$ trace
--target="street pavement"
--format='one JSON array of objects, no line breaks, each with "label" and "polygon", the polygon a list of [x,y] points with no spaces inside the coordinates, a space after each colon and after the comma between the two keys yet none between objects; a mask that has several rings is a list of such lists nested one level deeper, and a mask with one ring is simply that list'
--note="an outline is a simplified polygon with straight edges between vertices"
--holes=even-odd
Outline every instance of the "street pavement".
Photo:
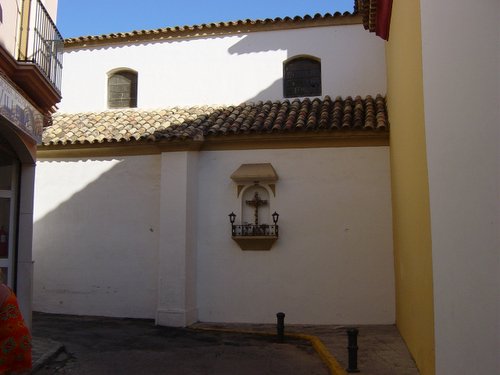
[{"label": "street pavement", "polygon": [[328,375],[328,369],[306,340],[289,340],[285,343],[278,343],[274,337],[198,331],[187,329],[155,326],[153,321],[149,320],[83,317],[34,313],[33,322],[33,337],[44,338],[63,344],[64,349],[44,363],[38,370],[34,371],[35,375],[63,374],[102,375],[106,374],[119,375],[166,375],[243,374],[297,374]]},{"label": "street pavement", "polygon": [[[272,325],[238,324],[218,324],[198,323],[187,329],[155,326],[153,320],[92,317],[33,313],[33,332],[34,340],[33,357],[35,366],[33,374],[40,375],[59,374],[66,375],[130,375],[184,375],[239,374],[244,375],[291,374],[326,375],[331,373],[307,340],[286,338],[285,343],[278,343],[275,337],[255,334],[244,334],[238,332],[275,333],[277,328]],[[394,325],[379,326],[359,326],[358,347],[358,367],[364,375],[418,375],[418,371]],[[344,369],[348,367],[346,326],[287,325],[284,333],[301,333],[318,337]]]}]

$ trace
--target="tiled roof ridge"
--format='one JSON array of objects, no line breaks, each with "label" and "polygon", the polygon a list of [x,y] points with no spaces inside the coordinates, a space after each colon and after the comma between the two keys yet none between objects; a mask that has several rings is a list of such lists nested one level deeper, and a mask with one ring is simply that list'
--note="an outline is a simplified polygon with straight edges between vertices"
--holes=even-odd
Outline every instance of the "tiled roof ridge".
[{"label": "tiled roof ridge", "polygon": [[[66,112],[60,110],[53,114],[53,118],[68,116],[83,115],[108,114],[119,113],[123,112],[154,113],[161,111],[172,111],[196,109],[215,109],[226,108],[230,106],[236,106],[236,104],[230,104],[226,105],[222,104],[209,104],[205,105],[188,105],[184,106],[162,107],[140,108],[135,107],[133,108],[123,107],[125,108],[108,108],[103,110],[95,111]],[[254,104],[253,102],[249,102],[250,104]]]},{"label": "tiled roof ridge", "polygon": [[361,16],[364,29],[374,33],[378,36],[387,41],[389,37],[390,23],[393,0],[356,0],[355,9]]},{"label": "tiled roof ridge", "polygon": [[353,12],[338,12],[321,14],[317,13],[312,16],[308,14],[302,16],[288,17],[290,16],[260,19],[244,19],[232,21],[227,21],[207,23],[142,30],[134,30],[126,32],[120,32],[96,35],[91,35],[68,38],[64,40],[65,47],[70,47],[102,42],[119,42],[123,40],[141,38],[150,38],[155,39],[170,35],[174,36],[201,35],[212,34],[215,29],[220,32],[235,28],[246,27],[273,26],[285,26],[291,24],[297,24],[306,23],[312,21],[324,21],[355,17],[359,14],[356,7]]},{"label": "tiled roof ridge", "polygon": [[117,109],[98,112],[58,113],[53,116],[53,126],[45,128],[43,136],[43,145],[48,146],[75,144],[89,144],[140,141],[202,140],[208,136],[212,136],[307,132],[352,130],[357,131],[387,131],[389,126],[384,96],[379,94],[374,97],[370,95],[343,98],[338,96],[333,100],[329,95],[322,98],[309,98],[288,100],[248,102],[237,105],[210,105],[153,109]]}]

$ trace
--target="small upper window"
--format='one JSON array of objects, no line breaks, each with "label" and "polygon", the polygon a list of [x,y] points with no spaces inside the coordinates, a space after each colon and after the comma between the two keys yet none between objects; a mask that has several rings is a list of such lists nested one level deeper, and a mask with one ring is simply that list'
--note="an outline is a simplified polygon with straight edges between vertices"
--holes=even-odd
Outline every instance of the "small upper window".
[{"label": "small upper window", "polygon": [[321,63],[319,59],[311,57],[297,57],[286,61],[284,64],[284,97],[294,97],[317,96],[322,96],[321,79]]},{"label": "small upper window", "polygon": [[108,80],[108,108],[133,108],[137,107],[137,73],[129,70],[119,70],[121,71],[116,71],[109,75]]},{"label": "small upper window", "polygon": [[3,12],[1,4],[0,5],[0,23],[3,23]]}]

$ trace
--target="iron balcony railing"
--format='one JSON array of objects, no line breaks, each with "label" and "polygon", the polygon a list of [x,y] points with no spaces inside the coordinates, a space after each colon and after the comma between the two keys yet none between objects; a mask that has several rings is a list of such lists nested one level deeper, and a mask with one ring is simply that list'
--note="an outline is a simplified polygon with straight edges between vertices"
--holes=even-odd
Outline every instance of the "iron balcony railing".
[{"label": "iron balcony railing", "polygon": [[31,5],[26,57],[20,61],[35,63],[48,79],[56,90],[60,93],[61,88],[62,72],[63,39],[52,19],[40,0],[32,0]]},{"label": "iron balcony railing", "polygon": [[262,224],[259,225],[249,224],[238,225],[232,224],[232,237],[239,236],[273,236],[278,237],[279,233],[278,231],[279,229],[278,225],[274,225]]}]

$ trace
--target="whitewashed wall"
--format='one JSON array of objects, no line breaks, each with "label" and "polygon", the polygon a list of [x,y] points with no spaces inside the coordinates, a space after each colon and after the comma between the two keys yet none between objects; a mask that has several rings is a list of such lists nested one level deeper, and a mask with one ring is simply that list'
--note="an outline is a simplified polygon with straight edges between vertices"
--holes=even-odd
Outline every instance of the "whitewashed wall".
[{"label": "whitewashed wall", "polygon": [[[158,322],[179,325],[190,320],[233,322],[274,322],[276,312],[285,311],[288,323],[394,323],[394,291],[388,147],[362,148],[341,148],[243,151],[177,152],[153,156],[83,160],[39,160],[35,204],[35,311],[111,316],[156,317]],[[270,251],[242,251],[231,238],[228,215],[232,210],[240,216],[241,204],[230,176],[241,164],[271,162],[279,175],[275,198],[271,196],[270,211],[279,211],[280,237]]]},{"label": "whitewashed wall", "polygon": [[107,109],[107,74],[117,68],[129,68],[138,72],[138,107],[147,108],[211,104],[231,104],[251,101],[283,98],[283,61],[290,57],[302,54],[308,54],[321,58],[323,95],[337,96],[386,94],[385,58],[382,40],[365,32],[361,25],[349,25],[277,31],[257,32],[245,34],[175,40],[127,45],[116,45],[76,50],[69,49],[65,52],[62,89],[63,98],[59,107],[62,112],[81,112]]},{"label": "whitewashed wall", "polygon": [[42,0],[42,2],[44,6],[49,14],[54,23],[56,23],[57,19],[58,0]]},{"label": "whitewashed wall", "polygon": [[33,310],[38,311],[84,315],[98,315],[143,318],[153,318],[157,299],[157,278],[156,267],[158,247],[158,204],[160,197],[159,156],[128,157],[55,160],[41,160],[37,162],[34,226],[33,256],[35,261]]},{"label": "whitewashed wall", "polygon": [[447,0],[443,1],[421,0],[423,77],[424,81],[425,112],[432,232],[434,283],[436,360],[436,374],[500,374],[500,202],[500,125],[500,30],[499,25],[500,1],[487,1]]},{"label": "whitewashed wall", "polygon": [[[299,149],[289,150],[222,152],[206,152],[200,157],[198,235],[198,307],[200,321],[253,322],[276,322],[276,312],[285,311],[289,323],[339,323],[394,323],[394,293],[390,189],[388,147],[366,148]],[[242,251],[230,237],[228,215],[233,210],[240,219],[241,202],[236,196],[236,187],[229,177],[242,163],[259,163],[271,162],[279,177],[276,187],[276,198],[270,197],[270,212],[279,212],[280,238],[270,251]]]},{"label": "whitewashed wall", "polygon": [[20,18],[21,0],[7,0],[1,2],[1,6],[3,15],[3,22],[0,22],[0,45],[4,47],[13,57],[17,55],[16,47],[17,39],[17,35],[19,28]]}]

